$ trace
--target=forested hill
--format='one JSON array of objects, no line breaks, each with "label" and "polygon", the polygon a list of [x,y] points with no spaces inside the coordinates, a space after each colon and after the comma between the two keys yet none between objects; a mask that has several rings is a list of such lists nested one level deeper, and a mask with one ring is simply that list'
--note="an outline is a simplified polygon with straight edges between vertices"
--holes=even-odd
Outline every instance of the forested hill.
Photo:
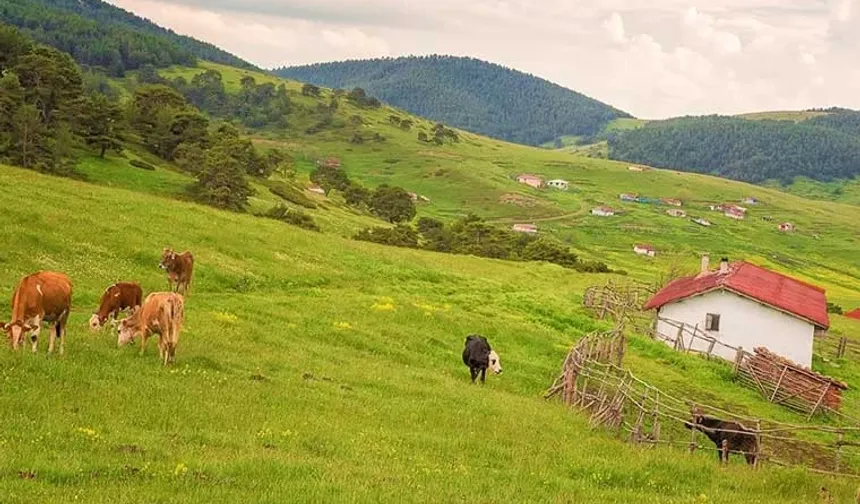
[{"label": "forested hill", "polygon": [[198,58],[243,68],[255,68],[253,65],[211,44],[177,34],[129,12],[99,0],[1,0],[0,5],[0,21],[16,26],[36,41],[56,48],[71,55],[80,63],[88,66],[101,67],[114,76],[122,76],[127,70],[134,70],[148,64],[161,68],[173,65],[193,66]]},{"label": "forested hill", "polygon": [[845,111],[818,117],[798,123],[787,121],[753,121],[740,118],[718,116],[690,117],[650,122],[642,128],[613,134],[609,139],[609,156],[613,159],[646,164],[657,167],[704,173],[750,182],[777,180],[789,183],[798,175],[822,181],[860,176],[860,113]]},{"label": "forested hill", "polygon": [[446,56],[421,56],[326,63],[277,69],[279,76],[333,88],[361,88],[384,101],[418,115],[443,122],[466,130],[522,144],[538,145],[564,135],[583,136],[596,134],[611,120],[630,115],[601,102],[534,76],[476,59]]}]

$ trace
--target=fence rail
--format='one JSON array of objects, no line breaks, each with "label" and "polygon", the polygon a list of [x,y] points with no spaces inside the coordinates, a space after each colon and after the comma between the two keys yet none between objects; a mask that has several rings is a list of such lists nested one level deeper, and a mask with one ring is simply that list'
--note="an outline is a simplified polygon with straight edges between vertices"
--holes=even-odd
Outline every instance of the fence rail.
[{"label": "fence rail", "polygon": [[[590,426],[611,429],[635,444],[683,446],[691,452],[698,450],[714,450],[724,464],[731,454],[742,455],[753,468],[764,462],[790,466],[804,466],[817,471],[860,476],[860,426],[797,425],[740,415],[720,408],[672,396],[640,379],[621,366],[625,342],[617,325],[613,331],[592,333],[581,339],[570,351],[563,362],[562,371],[545,394],[546,399],[559,395],[563,403],[588,415]],[[700,424],[705,418],[720,419],[725,422],[714,428]],[[725,434],[735,434],[725,442],[716,441],[701,443],[704,438],[717,438]]]},{"label": "fence rail", "polygon": [[[709,335],[698,327],[666,318],[657,317],[657,327],[651,335],[656,339],[669,343],[676,351],[703,354],[709,359],[716,356],[733,361],[733,371],[738,380],[754,390],[758,390],[768,401],[806,413],[810,420],[817,412],[822,412],[840,415],[839,410],[841,406],[841,391],[847,388],[845,384],[831,378],[801,367],[762,348],[754,348],[752,353],[743,348],[729,345]],[[664,332],[675,333],[668,335]]]}]

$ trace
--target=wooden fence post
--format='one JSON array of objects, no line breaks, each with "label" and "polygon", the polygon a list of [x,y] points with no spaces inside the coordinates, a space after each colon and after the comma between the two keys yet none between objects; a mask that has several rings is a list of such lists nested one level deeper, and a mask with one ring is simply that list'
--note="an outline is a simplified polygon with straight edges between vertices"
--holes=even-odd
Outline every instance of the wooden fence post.
[{"label": "wooden fence post", "polygon": [[757,418],[755,427],[756,431],[755,437],[756,441],[756,451],[753,466],[754,470],[758,468],[762,454],[761,441],[761,420]]},{"label": "wooden fence post", "polygon": [[691,437],[689,447],[689,453],[691,454],[695,452],[696,446],[696,435],[697,429],[695,428],[696,424],[696,407],[694,403],[691,407],[691,421],[692,425],[691,432]]},{"label": "wooden fence post", "polygon": [[655,400],[652,423],[652,431],[651,436],[655,444],[659,442],[660,436],[660,418],[659,405],[660,393],[658,390]]},{"label": "wooden fence post", "polygon": [[844,438],[844,430],[840,430],[838,436],[836,444],[835,459],[835,472],[840,472],[841,466],[841,449],[843,444]]},{"label": "wooden fence post", "polygon": [[728,439],[723,439],[721,445],[721,464],[725,466],[728,462],[729,454],[728,443]]},{"label": "wooden fence post", "polygon": [[847,344],[847,338],[848,337],[842,336],[840,340],[838,348],[836,357],[838,358],[842,358],[844,356]]},{"label": "wooden fence post", "polygon": [[738,347],[736,355],[734,362],[733,370],[733,374],[738,374],[744,357],[745,353],[742,346]]}]

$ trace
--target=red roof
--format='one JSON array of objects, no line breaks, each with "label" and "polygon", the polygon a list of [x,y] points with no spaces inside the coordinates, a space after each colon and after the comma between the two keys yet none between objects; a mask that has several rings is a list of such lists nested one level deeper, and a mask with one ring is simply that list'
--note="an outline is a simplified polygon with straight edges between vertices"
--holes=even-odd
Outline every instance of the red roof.
[{"label": "red roof", "polygon": [[845,314],[845,316],[854,319],[860,320],[860,308],[858,308]]},{"label": "red roof", "polygon": [[830,324],[826,304],[825,290],[775,272],[744,262],[730,264],[727,273],[715,271],[702,275],[677,279],[664,288],[645,304],[644,309],[654,309],[686,298],[716,290],[725,290],[750,298],[808,321],[819,327],[828,328]]}]

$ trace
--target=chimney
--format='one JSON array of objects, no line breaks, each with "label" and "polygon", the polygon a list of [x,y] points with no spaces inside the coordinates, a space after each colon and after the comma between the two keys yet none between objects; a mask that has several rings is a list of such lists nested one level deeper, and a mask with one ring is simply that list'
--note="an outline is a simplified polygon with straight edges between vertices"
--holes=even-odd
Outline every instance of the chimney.
[{"label": "chimney", "polygon": [[709,272],[709,266],[710,258],[709,254],[703,254],[701,260],[701,266],[700,275],[698,276],[703,276],[708,274]]},{"label": "chimney", "polygon": [[719,270],[721,274],[726,274],[729,270],[729,261],[727,257],[723,257],[720,264],[720,268]]}]

